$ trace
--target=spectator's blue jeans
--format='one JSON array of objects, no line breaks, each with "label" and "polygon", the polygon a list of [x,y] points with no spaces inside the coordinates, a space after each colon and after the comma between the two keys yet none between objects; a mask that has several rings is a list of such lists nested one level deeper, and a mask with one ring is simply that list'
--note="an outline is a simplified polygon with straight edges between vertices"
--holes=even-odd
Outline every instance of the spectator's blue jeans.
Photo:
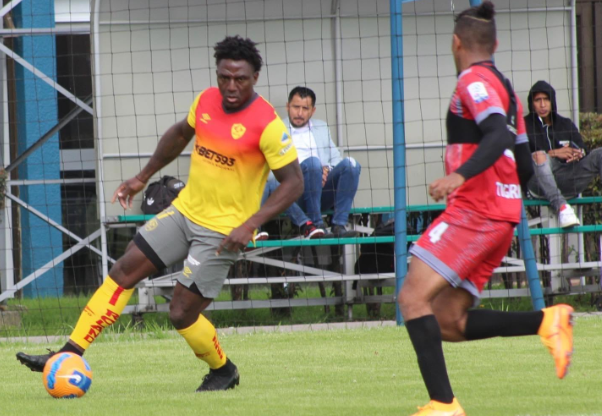
[{"label": "spectator's blue jeans", "polygon": [[[325,227],[320,211],[334,208],[333,225],[340,225],[344,226],[347,222],[354,198],[358,188],[359,178],[361,171],[361,166],[355,159],[348,157],[343,159],[329,174],[324,187],[322,187],[322,165],[319,159],[312,156],[301,163],[301,167],[304,178],[304,192],[300,199],[284,212],[296,226],[301,226],[310,220],[319,227]],[[262,205],[279,185],[276,179],[267,181],[262,200]]]},{"label": "spectator's blue jeans", "polygon": [[303,173],[305,185],[304,192],[298,203],[314,224],[323,227],[321,211],[335,208],[332,220],[332,225],[340,225],[344,226],[347,222],[354,198],[358,188],[359,178],[361,171],[361,166],[355,159],[348,157],[344,159],[330,171],[324,187],[322,187],[322,165],[319,159],[312,156],[301,163],[301,168]]},{"label": "spectator's blue jeans", "polygon": [[[299,227],[303,225],[310,220],[300,207],[294,202],[284,213],[290,218],[293,224]],[[278,181],[272,178],[267,181],[265,186],[263,195],[262,200],[262,206],[268,198],[275,190],[279,185]]]}]

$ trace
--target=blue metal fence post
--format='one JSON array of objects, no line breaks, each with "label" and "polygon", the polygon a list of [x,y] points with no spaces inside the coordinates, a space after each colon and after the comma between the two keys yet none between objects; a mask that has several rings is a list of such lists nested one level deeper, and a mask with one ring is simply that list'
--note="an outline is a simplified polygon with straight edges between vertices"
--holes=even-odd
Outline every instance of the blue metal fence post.
[{"label": "blue metal fence post", "polygon": [[[57,91],[18,63],[15,68],[16,76],[17,110],[17,128],[20,154],[28,148],[57,123],[58,115]],[[22,240],[23,276],[27,276],[63,252],[62,234],[50,225],[24,209],[22,217]],[[39,70],[51,78],[56,79],[56,41],[53,35],[25,36],[15,39],[15,52]],[[51,138],[40,148],[31,154],[19,167],[19,175],[20,179],[37,180],[60,179],[60,155],[58,134]],[[13,9],[14,24],[20,29],[33,28],[51,28],[55,27],[54,0],[24,0]],[[22,186],[20,197],[29,204],[58,223],[62,223],[60,185],[43,184]],[[47,296],[61,296],[63,292],[63,264],[57,264],[52,269],[23,289],[24,295],[28,297]]]},{"label": "blue metal fence post", "polygon": [[518,235],[523,258],[525,265],[526,273],[530,290],[532,303],[534,310],[540,310],[544,308],[545,304],[541,285],[536,263],[534,251],[529,231],[528,222],[525,209],[523,204],[521,214],[521,220],[517,228]]},{"label": "blue metal fence post", "polygon": [[[396,285],[396,298],[399,293],[407,272],[407,226],[406,203],[406,172],[404,122],[404,114],[403,101],[404,97],[403,74],[402,4],[402,0],[390,0],[391,49],[392,81],[393,138],[394,174],[395,233]],[[396,320],[398,325],[403,325],[403,318],[397,304],[396,306]]]}]

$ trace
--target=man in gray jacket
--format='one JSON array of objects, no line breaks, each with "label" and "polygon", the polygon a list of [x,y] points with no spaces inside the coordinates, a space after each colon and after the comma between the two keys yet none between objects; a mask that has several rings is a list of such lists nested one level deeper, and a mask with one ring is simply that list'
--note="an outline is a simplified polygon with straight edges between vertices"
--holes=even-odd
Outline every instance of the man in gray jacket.
[{"label": "man in gray jacket", "polygon": [[[297,86],[289,94],[287,105],[288,118],[283,120],[288,129],[297,151],[305,182],[305,190],[301,198],[285,212],[306,238],[318,238],[324,236],[326,225],[323,221],[321,211],[334,209],[331,232],[333,237],[346,237],[357,236],[357,232],[346,230],[347,221],[358,186],[361,166],[353,157],[343,157],[332,140],[328,126],[323,120],[311,119],[315,111],[316,94],[307,87]],[[278,182],[271,176],[264,190],[264,200],[277,188]]]}]

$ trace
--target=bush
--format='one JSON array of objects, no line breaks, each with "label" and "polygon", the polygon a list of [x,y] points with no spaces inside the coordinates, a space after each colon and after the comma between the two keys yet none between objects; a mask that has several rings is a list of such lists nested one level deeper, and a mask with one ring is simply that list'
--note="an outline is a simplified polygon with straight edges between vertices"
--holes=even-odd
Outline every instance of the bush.
[{"label": "bush", "polygon": [[[596,148],[602,147],[602,114],[592,113],[580,113],[581,134],[585,144],[590,151]],[[586,261],[599,260],[599,248],[598,243],[599,233],[587,233],[584,235],[585,245]],[[583,219],[585,224],[598,224],[602,223],[602,204],[593,204],[583,206]],[[598,196],[602,195],[602,182],[599,176],[587,186],[589,187],[583,192],[583,196]]]},{"label": "bush", "polygon": [[[596,148],[602,147],[602,115],[595,113],[580,113],[581,134],[586,145],[590,151]],[[602,190],[602,183],[599,177],[594,181],[593,181],[584,193],[584,196],[597,196],[602,195],[601,188]]]}]

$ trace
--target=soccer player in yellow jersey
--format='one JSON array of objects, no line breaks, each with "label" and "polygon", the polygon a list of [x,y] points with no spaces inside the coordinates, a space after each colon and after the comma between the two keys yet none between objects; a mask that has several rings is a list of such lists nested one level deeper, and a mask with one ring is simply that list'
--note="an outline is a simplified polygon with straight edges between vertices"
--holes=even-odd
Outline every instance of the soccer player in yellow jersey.
[{"label": "soccer player in yellow jersey", "polygon": [[[184,261],[184,268],[177,281],[170,307],[170,319],[197,357],[207,363],[210,369],[197,391],[227,390],[239,384],[238,369],[222,350],[214,327],[201,313],[219,293],[230,267],[263,223],[284,210],[300,197],[303,191],[303,180],[295,148],[285,126],[271,105],[254,91],[263,61],[253,41],[235,36],[226,38],[215,46],[218,88],[208,88],[196,97],[186,118],[170,127],[162,137],[152,157],[140,173],[120,185],[113,196],[124,208],[131,207],[133,198],[155,173],[175,159],[194,137],[194,142],[188,183],[172,205],[145,224],[110,271],[104,282],[89,301],[68,341],[60,351],[82,354],[103,330],[118,319],[138,282],[175,262]],[[17,359],[32,370],[41,372],[48,358],[54,354],[30,355],[20,352]],[[270,169],[281,184],[264,205],[260,207],[262,193]]]}]

